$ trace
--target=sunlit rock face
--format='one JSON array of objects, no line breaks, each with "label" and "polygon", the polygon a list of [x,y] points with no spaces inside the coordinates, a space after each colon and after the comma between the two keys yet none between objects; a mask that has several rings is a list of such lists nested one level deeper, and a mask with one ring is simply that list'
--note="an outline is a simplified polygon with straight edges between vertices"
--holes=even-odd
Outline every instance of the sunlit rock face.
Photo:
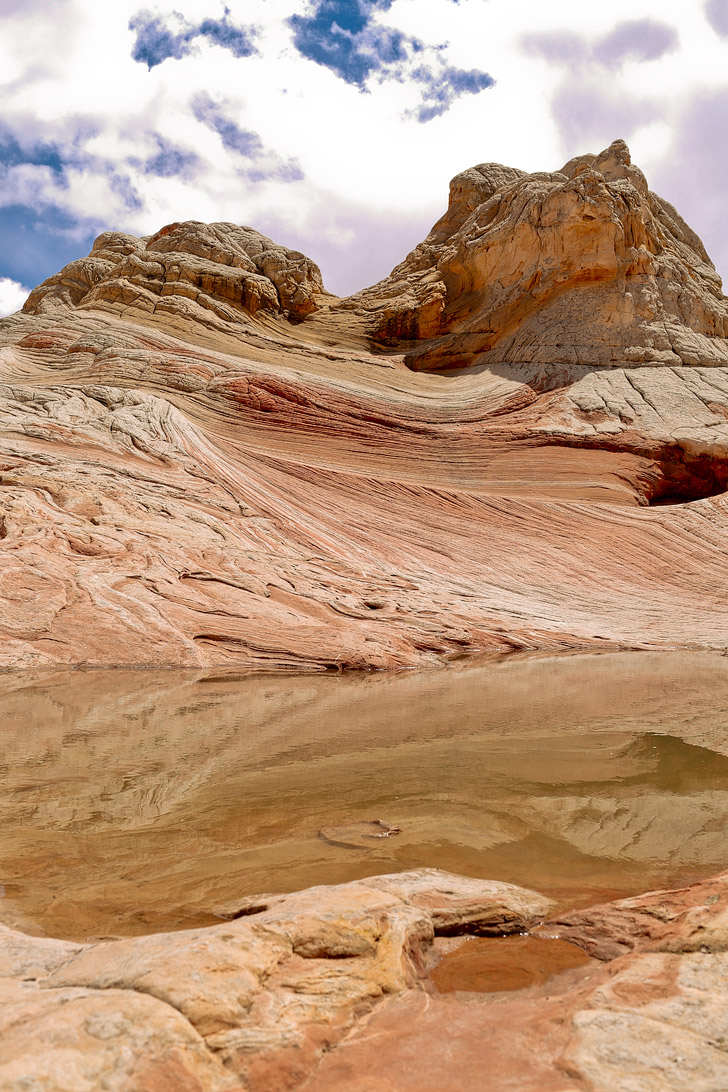
[{"label": "sunlit rock face", "polygon": [[190,221],[168,225],[149,238],[139,238],[111,230],[98,237],[89,256],[68,265],[33,291],[22,309],[28,313],[51,313],[69,306],[102,307],[105,302],[127,305],[144,312],[167,311],[193,322],[205,322],[210,314],[235,323],[259,311],[285,315],[295,321],[317,310],[316,298],[324,293],[319,268],[301,253],[282,247],[253,229],[229,223],[206,224]]},{"label": "sunlit rock face", "polygon": [[1,594],[1,664],[232,664],[245,667],[356,668],[414,666],[476,650],[728,644],[724,575],[728,534],[723,495],[728,484],[728,363],[725,297],[702,244],[673,209],[650,191],[622,141],[596,156],[581,156],[553,175],[489,165],[472,168],[453,180],[449,209],[427,238],[385,281],[343,300],[326,293],[314,262],[244,226],[193,222],[168,225],[147,239],[106,231],[88,258],[72,263],[31,293],[22,313],[0,322]]},{"label": "sunlit rock face", "polygon": [[410,364],[416,368],[459,367],[471,364],[510,363],[724,365],[728,362],[728,313],[719,278],[701,242],[672,206],[650,191],[623,141],[616,141],[599,155],[579,155],[556,173],[527,173],[484,163],[457,176],[451,183],[449,209],[426,238],[385,281],[360,295],[360,304],[372,314],[374,336],[390,344],[407,339],[435,339],[410,353]]}]

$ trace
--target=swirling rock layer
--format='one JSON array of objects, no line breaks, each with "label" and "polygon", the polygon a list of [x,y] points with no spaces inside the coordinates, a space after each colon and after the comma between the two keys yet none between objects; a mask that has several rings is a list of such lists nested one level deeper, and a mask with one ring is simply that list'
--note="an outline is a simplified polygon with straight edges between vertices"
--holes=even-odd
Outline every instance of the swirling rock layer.
[{"label": "swirling rock layer", "polygon": [[89,258],[73,263],[32,292],[22,313],[0,323],[1,663],[232,664],[247,667],[397,667],[478,649],[693,645],[726,647],[728,352],[725,297],[702,244],[672,208],[651,192],[620,141],[598,156],[582,157],[551,176],[482,165],[454,179],[449,210],[426,239],[385,282],[343,301],[327,294],[314,263],[247,228],[226,224],[175,223],[142,240],[110,231],[99,238]]}]

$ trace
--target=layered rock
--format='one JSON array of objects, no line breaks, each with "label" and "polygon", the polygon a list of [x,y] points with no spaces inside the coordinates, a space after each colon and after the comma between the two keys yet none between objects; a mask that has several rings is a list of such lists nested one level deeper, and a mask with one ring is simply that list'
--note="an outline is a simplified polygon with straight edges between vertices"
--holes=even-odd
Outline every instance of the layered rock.
[{"label": "layered rock", "polygon": [[484,163],[457,176],[451,183],[449,208],[424,241],[384,281],[353,298],[370,316],[374,336],[388,344],[427,339],[426,345],[412,348],[407,360],[414,368],[445,368],[506,363],[723,365],[728,364],[728,311],[720,280],[701,242],[671,205],[649,191],[643,172],[633,165],[625,142],[617,141],[600,154],[575,157],[558,172],[531,174]]},{"label": "layered rock", "polygon": [[236,324],[261,311],[299,321],[317,309],[317,299],[325,293],[319,268],[301,253],[278,245],[253,229],[229,223],[206,224],[192,221],[168,225],[150,237],[139,238],[112,230],[97,237],[89,257],[73,262],[32,291],[22,310],[29,314],[53,313],[71,306],[102,307],[107,304],[133,308],[143,313],[168,312],[193,322],[210,323],[219,318]]},{"label": "layered rock", "polygon": [[[552,175],[529,175],[504,167],[477,167],[454,180],[450,210],[420,247],[382,284],[342,301],[325,293],[315,264],[248,229],[226,224],[172,224],[147,240],[106,232],[88,258],[72,264],[32,293],[22,314],[0,322],[3,538],[0,548],[2,663],[199,664],[317,668],[409,666],[478,649],[726,645],[724,574],[728,535],[722,496],[728,484],[728,382],[724,296],[698,237],[650,191],[619,141],[597,157],[585,156]],[[412,371],[474,363],[478,366],[446,377]]]}]

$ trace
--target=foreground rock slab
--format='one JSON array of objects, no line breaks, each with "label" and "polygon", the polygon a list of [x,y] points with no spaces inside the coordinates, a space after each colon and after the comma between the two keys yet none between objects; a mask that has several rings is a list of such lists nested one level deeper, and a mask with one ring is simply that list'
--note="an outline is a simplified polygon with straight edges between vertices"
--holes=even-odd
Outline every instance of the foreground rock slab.
[{"label": "foreground rock slab", "polygon": [[[103,1087],[114,1092],[329,1092],[343,1088],[357,1092],[439,1092],[448,1087],[470,1092],[578,1092],[679,1092],[718,1092],[728,1086],[728,873],[681,890],[659,892],[542,921],[552,905],[538,894],[501,883],[470,880],[434,870],[421,870],[253,900],[220,910],[231,919],[210,928],[114,941],[81,943],[32,937],[4,928],[0,934],[0,1087],[17,1092],[84,1092]],[[503,935],[529,929],[533,935],[570,941],[594,957],[532,987],[509,992],[437,994],[429,975],[445,937],[476,933],[497,946]]]},{"label": "foreground rock slab", "polygon": [[685,1088],[717,1092],[728,1086],[728,874],[683,890],[662,892],[578,912],[535,929],[535,934],[568,938],[606,961],[566,972],[538,987],[500,994],[459,993],[439,996],[417,989],[384,1000],[336,1049],[327,1054],[302,1088],[309,1092],[330,1092],[343,1088],[353,1092],[433,1092],[452,1087],[467,1092],[581,1092],[682,1092]]},{"label": "foreground rock slab", "polygon": [[0,929],[0,1088],[16,1091],[31,1087],[46,1092],[83,1092],[87,1089],[140,1090],[296,1089],[311,1072],[323,1052],[331,1048],[354,1023],[387,996],[413,989],[425,973],[425,956],[435,934],[516,932],[544,917],[551,904],[540,895],[506,884],[469,880],[433,870],[421,870],[333,887],[313,888],[297,894],[244,901],[240,906],[220,910],[231,920],[211,928],[107,942],[82,944],[29,937],[6,928]]}]

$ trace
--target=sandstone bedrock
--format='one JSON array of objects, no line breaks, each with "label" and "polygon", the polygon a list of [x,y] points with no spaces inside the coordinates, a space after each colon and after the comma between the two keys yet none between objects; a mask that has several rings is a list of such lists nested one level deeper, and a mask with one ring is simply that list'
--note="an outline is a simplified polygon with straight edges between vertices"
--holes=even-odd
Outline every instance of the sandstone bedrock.
[{"label": "sandstone bedrock", "polygon": [[728,647],[724,572],[728,548],[728,303],[704,247],[675,209],[652,192],[620,140],[598,155],[582,155],[550,174],[481,163],[452,180],[448,210],[424,241],[382,282],[343,300],[326,292],[316,263],[244,226],[177,222],[144,239],[107,230],[87,257],[72,263],[31,292],[22,312],[0,322],[0,595],[0,665],[228,665],[248,669],[396,668],[423,665],[476,650]]},{"label": "sandstone bedrock", "polygon": [[[484,1092],[615,1092],[719,1091],[728,1085],[728,874],[676,891],[664,891],[551,918],[549,899],[517,887],[424,869],[287,895],[261,896],[221,910],[220,926],[133,938],[74,942],[35,937],[0,926],[0,1087],[8,1092],[214,1092],[415,1092]],[[502,945],[501,936],[525,931],[574,944],[592,957],[539,984],[509,993],[437,992],[431,978],[436,937],[476,933]]]}]

